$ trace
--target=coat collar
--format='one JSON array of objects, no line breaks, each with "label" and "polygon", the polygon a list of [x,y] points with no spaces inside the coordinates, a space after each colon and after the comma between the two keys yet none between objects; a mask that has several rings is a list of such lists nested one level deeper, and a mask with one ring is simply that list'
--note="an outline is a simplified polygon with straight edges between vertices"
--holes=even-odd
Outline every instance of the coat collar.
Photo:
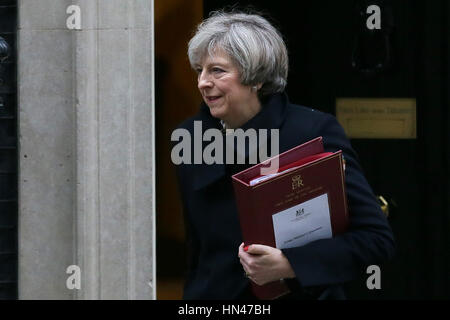
[{"label": "coat collar", "polygon": [[[284,93],[278,93],[267,97],[262,105],[261,111],[241,127],[244,131],[251,128],[258,130],[259,129],[275,129],[280,128],[285,118],[288,104],[289,103],[287,95]],[[194,190],[199,190],[217,181],[226,176],[226,164],[213,164],[209,165],[203,163],[199,164],[193,165],[194,169],[193,186]],[[203,132],[211,128],[221,129],[222,127],[219,120],[211,116],[208,106],[203,102],[200,109],[199,117],[202,122],[202,130]]]}]

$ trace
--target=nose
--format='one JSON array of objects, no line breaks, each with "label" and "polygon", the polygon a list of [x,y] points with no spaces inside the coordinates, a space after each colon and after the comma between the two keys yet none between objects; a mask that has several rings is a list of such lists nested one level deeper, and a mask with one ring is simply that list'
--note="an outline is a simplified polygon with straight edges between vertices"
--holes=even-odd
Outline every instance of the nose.
[{"label": "nose", "polygon": [[202,71],[198,76],[198,88],[200,89],[209,88],[213,86],[213,84],[211,80],[208,75],[207,75],[205,71]]}]

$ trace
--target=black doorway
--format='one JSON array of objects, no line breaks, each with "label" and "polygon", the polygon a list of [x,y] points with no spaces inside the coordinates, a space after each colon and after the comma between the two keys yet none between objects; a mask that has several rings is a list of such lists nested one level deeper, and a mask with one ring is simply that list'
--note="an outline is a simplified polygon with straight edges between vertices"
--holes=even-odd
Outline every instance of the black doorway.
[{"label": "black doorway", "polygon": [[[351,299],[440,299],[450,297],[450,187],[450,133],[448,125],[450,121],[449,58],[450,29],[449,20],[450,8],[447,0],[438,0],[434,2],[397,0],[373,1],[389,7],[392,14],[393,30],[391,37],[392,66],[370,77],[352,68],[352,55],[358,30],[358,5],[365,5],[366,1],[326,1],[297,1],[282,5],[272,1],[239,1],[239,7],[251,5],[256,9],[268,14],[284,36],[289,49],[290,67],[287,91],[291,101],[318,109],[332,114],[336,113],[336,99],[341,97],[400,98],[416,98],[417,112],[417,137],[413,139],[351,139],[352,145],[359,155],[366,177],[377,195],[382,195],[388,200],[390,207],[390,222],[396,238],[397,251],[395,259],[387,265],[381,267],[381,290],[368,290],[366,284],[367,274],[348,286],[348,294]],[[208,0],[203,3],[205,17],[213,10],[232,5],[237,1]]]},{"label": "black doorway", "polygon": [[18,295],[17,284],[17,263],[18,259],[17,240],[18,235],[17,224],[17,109],[16,63],[17,59],[16,48],[17,18],[17,4],[15,0],[0,0],[0,7],[0,120],[0,299],[17,299]]}]

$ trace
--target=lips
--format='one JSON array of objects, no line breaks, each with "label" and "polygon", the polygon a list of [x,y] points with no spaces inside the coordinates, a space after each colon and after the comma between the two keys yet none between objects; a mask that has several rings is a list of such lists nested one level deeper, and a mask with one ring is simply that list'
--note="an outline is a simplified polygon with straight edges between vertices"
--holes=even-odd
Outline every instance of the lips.
[{"label": "lips", "polygon": [[221,98],[221,96],[206,96],[207,103],[208,102],[214,102]]}]

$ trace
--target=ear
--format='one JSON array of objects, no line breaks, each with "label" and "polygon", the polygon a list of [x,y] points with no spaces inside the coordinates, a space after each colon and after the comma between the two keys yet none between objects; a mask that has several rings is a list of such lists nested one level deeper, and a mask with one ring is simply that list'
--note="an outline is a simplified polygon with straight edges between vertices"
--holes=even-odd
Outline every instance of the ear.
[{"label": "ear", "polygon": [[260,90],[263,84],[262,83],[258,83],[260,84],[252,85],[251,88],[252,91],[256,91],[256,92]]}]

